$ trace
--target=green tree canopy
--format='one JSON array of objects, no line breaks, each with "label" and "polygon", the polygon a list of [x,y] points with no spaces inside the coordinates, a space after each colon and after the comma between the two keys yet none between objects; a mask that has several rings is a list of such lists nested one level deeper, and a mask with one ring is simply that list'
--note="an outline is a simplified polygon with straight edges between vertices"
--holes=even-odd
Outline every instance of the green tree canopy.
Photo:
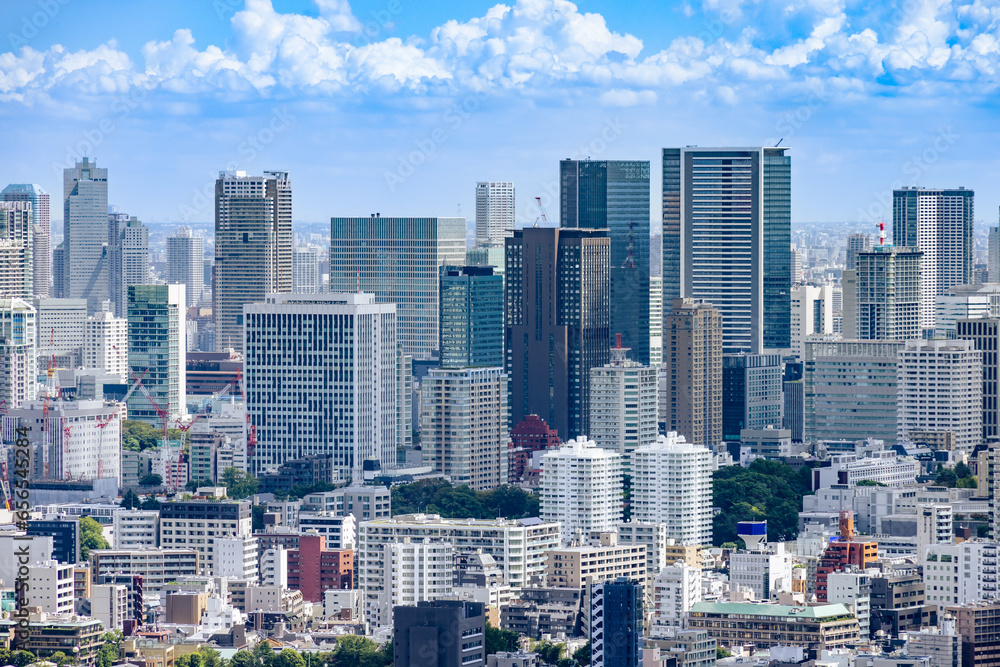
[{"label": "green tree canopy", "polygon": [[135,509],[139,507],[141,503],[141,501],[137,493],[132,489],[127,489],[123,495],[123,497],[120,506],[126,509]]},{"label": "green tree canopy", "polygon": [[888,485],[874,480],[867,479],[863,479],[856,482],[856,486],[865,487],[884,487]]},{"label": "green tree canopy", "polygon": [[485,639],[486,655],[493,654],[500,652],[514,652],[518,650],[520,636],[517,632],[498,628],[489,623],[486,623],[485,632]]},{"label": "green tree canopy", "polygon": [[90,551],[94,549],[108,549],[111,547],[103,536],[101,525],[97,521],[90,517],[84,516],[80,520],[81,559],[85,561],[89,560]]},{"label": "green tree canopy", "polygon": [[163,478],[158,474],[150,473],[140,478],[138,482],[139,486],[148,487],[158,487],[163,485]]},{"label": "green tree canopy", "polygon": [[154,496],[150,495],[147,498],[143,500],[140,506],[140,509],[145,510],[158,510],[160,507],[160,503]]},{"label": "green tree canopy", "polygon": [[239,500],[247,498],[257,493],[259,486],[259,482],[257,478],[251,476],[244,471],[234,468],[226,468],[224,471],[220,480],[220,484],[226,487],[228,498]]},{"label": "green tree canopy", "polygon": [[572,658],[576,660],[581,667],[587,667],[591,662],[591,643],[588,638],[587,642],[573,653]]},{"label": "green tree canopy", "polygon": [[728,542],[737,542],[737,524],[742,521],[768,520],[768,540],[775,541],[794,539],[798,531],[798,515],[802,507],[802,496],[809,494],[808,477],[779,462],[756,458],[749,467],[730,466],[719,469],[713,477],[713,503],[720,511],[713,521],[713,535],[716,546]]},{"label": "green tree canopy", "polygon": [[445,518],[461,518],[490,519],[499,517],[520,518],[539,515],[539,496],[505,484],[490,491],[478,492],[465,485],[456,487],[441,479],[431,479],[392,487],[392,514],[427,513],[439,514]]}]

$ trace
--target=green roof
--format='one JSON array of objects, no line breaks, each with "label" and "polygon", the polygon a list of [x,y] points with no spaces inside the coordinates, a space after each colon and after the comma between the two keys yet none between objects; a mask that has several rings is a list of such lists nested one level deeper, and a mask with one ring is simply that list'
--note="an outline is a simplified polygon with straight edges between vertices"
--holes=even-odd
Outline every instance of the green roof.
[{"label": "green roof", "polygon": [[771,604],[734,602],[699,602],[692,606],[690,613],[727,614],[768,616],[776,616],[794,618],[805,618],[822,620],[845,616],[853,616],[852,612],[843,604],[829,604],[809,607],[805,606],[790,606]]}]

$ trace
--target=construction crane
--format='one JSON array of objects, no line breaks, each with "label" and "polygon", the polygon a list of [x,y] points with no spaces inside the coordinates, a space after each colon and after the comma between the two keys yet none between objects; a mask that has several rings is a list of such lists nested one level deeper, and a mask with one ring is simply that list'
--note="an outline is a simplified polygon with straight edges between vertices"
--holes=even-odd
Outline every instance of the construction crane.
[{"label": "construction crane", "polygon": [[[540,196],[536,196],[535,201],[540,213],[540,220],[545,223],[546,226],[548,226],[549,222],[547,215]],[[538,222],[537,218],[533,226],[537,229],[539,227]]]},{"label": "construction crane", "polygon": [[246,397],[245,388],[241,369],[237,374],[237,381],[241,397],[243,401],[246,418],[247,432],[246,437],[247,443],[247,463],[249,469],[250,458],[253,454],[257,444],[256,429],[255,425],[251,421],[250,414]]},{"label": "construction crane", "polygon": [[119,412],[126,403],[128,399],[141,383],[142,379],[148,371],[148,367],[135,380],[122,399],[109,414],[106,418],[97,417],[97,425],[99,429],[98,458],[98,476],[100,479],[102,472],[102,467],[103,439],[106,428],[110,422],[117,418]]},{"label": "construction crane", "polygon": [[5,507],[10,512],[13,508],[9,484],[8,466],[6,460],[2,460],[0,463],[0,488],[3,492]]},{"label": "construction crane", "polygon": [[[160,419],[162,424],[163,440],[165,444],[167,438],[169,415],[169,402],[165,408],[159,404],[152,396],[146,387],[142,383],[138,383],[139,389],[150,404],[154,409]],[[136,379],[136,374],[131,372],[133,379]]]},{"label": "construction crane", "polygon": [[196,422],[208,413],[212,405],[212,401],[221,399],[228,395],[231,389],[239,381],[239,375],[233,378],[223,389],[213,395],[212,399],[208,401],[202,410],[189,422],[185,424],[180,419],[176,420],[175,425],[182,433],[186,434]]}]

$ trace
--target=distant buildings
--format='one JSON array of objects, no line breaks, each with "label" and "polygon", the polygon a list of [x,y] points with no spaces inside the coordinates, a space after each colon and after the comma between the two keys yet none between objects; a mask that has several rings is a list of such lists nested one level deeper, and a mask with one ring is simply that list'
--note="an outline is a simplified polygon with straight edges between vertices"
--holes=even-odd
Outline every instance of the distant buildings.
[{"label": "distant buildings", "polygon": [[30,202],[0,200],[0,297],[7,298],[30,299],[33,291],[33,213]]},{"label": "distant buildings", "polygon": [[82,346],[82,364],[84,368],[99,370],[118,377],[120,383],[127,383],[129,371],[127,358],[128,350],[128,319],[113,316],[110,312],[99,312],[88,318],[85,324],[85,331]]},{"label": "distant buildings", "polygon": [[591,370],[591,384],[590,435],[599,447],[617,452],[622,458],[623,469],[626,474],[631,473],[632,452],[638,447],[655,442],[657,434],[657,369],[627,359],[628,348],[612,347],[611,352],[611,361],[606,365]]},{"label": "distant buildings", "polygon": [[167,284],[185,284],[186,300],[186,307],[196,306],[201,300],[204,289],[204,239],[200,236],[195,236],[189,227],[180,227],[175,235],[167,238],[166,243],[167,260],[166,275]]},{"label": "distant buildings", "polygon": [[583,540],[592,532],[612,532],[622,516],[622,457],[616,452],[600,448],[593,442],[581,437],[545,453],[541,460],[540,518],[545,521],[560,522],[562,529],[562,543],[568,546],[574,539]]},{"label": "distant buildings", "polygon": [[775,354],[750,355],[737,354],[723,356],[722,381],[722,411],[723,439],[727,444],[739,442],[743,429],[763,429],[781,426],[783,411],[782,385],[784,366],[781,355]]},{"label": "distant buildings", "polygon": [[503,245],[504,239],[510,237],[513,233],[515,218],[515,190],[513,182],[477,182],[476,189],[475,242],[477,247]]},{"label": "distant buildings", "polygon": [[0,191],[0,202],[27,202],[31,204],[32,217],[31,238],[32,290],[34,295],[43,298],[50,296],[51,282],[51,265],[52,259],[50,229],[50,195],[37,184],[10,184]]},{"label": "distant buildings", "polygon": [[323,291],[323,281],[320,267],[321,257],[321,250],[318,246],[309,245],[302,247],[298,247],[293,250],[293,277],[292,292],[302,294],[315,294]]},{"label": "distant buildings", "polygon": [[143,285],[151,283],[149,268],[149,250],[148,229],[138,219],[118,212],[116,207],[108,216],[108,293],[116,317],[126,317],[128,303],[128,287],[134,285]]}]

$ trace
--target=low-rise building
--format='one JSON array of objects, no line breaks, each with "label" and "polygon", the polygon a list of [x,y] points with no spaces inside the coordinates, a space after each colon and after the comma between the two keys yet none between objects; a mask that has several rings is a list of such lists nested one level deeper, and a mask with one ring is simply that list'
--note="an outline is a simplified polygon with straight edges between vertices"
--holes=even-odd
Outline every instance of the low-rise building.
[{"label": "low-rise building", "polygon": [[[96,665],[98,654],[103,643],[102,636],[104,632],[100,619],[74,616],[67,614],[51,614],[40,612],[30,614],[28,620],[30,631],[24,640],[18,643],[18,648],[31,652],[38,658],[45,659],[59,652],[72,657],[81,665],[90,666]],[[0,621],[0,633],[6,634],[13,631],[19,621],[7,619]]]},{"label": "low-rise building", "polygon": [[633,544],[624,545],[618,544],[615,533],[602,533],[601,544],[562,548],[549,551],[546,567],[546,582],[549,587],[581,588],[587,585],[621,577],[636,580],[645,585],[646,579],[646,546]]},{"label": "low-rise building", "polygon": [[103,575],[141,575],[145,592],[159,592],[164,585],[181,577],[199,575],[198,554],[194,549],[167,548],[162,549],[114,550],[95,550],[91,552],[92,577],[95,582]]}]

